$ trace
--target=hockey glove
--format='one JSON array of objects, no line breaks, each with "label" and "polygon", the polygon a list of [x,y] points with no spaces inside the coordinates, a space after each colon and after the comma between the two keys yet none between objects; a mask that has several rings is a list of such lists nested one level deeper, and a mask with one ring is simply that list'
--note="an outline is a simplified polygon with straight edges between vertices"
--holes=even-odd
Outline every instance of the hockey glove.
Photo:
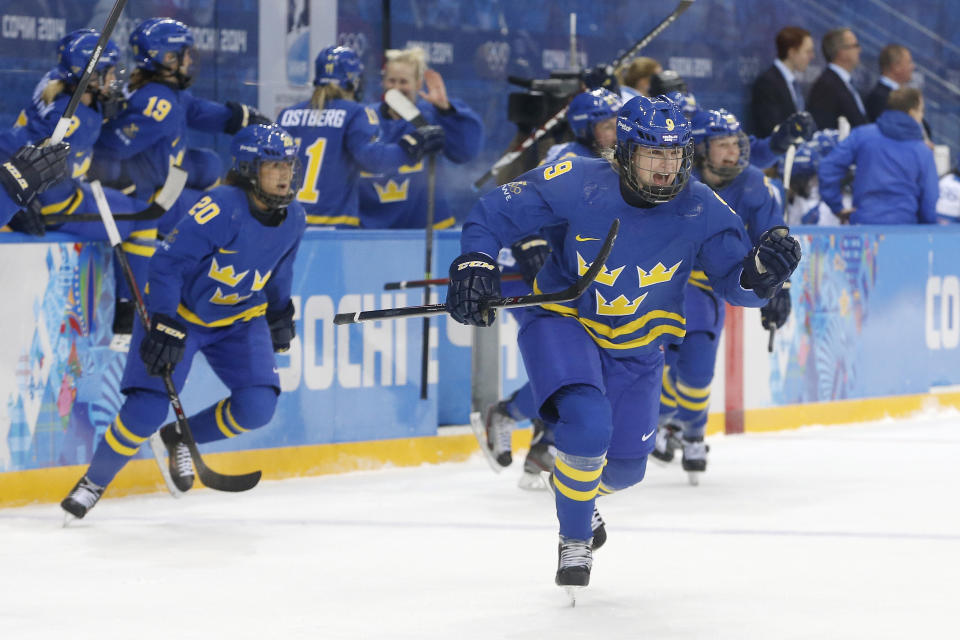
[{"label": "hockey glove", "polygon": [[606,64],[599,64],[581,74],[581,82],[586,86],[587,90],[594,90],[600,88],[604,88],[615,93],[619,93],[619,83],[613,66]]},{"label": "hockey glove", "polygon": [[12,199],[22,207],[26,207],[36,194],[43,192],[66,175],[66,162],[70,148],[68,143],[62,142],[55,145],[39,147],[29,144],[22,147],[7,161],[0,164],[0,183]]},{"label": "hockey glove", "polygon": [[449,283],[446,301],[447,312],[459,323],[477,326],[490,326],[495,320],[495,309],[483,310],[483,303],[500,297],[500,272],[494,261],[487,255],[477,252],[472,252],[460,256],[451,264],[449,274]]},{"label": "hockey glove", "polygon": [[551,250],[546,240],[538,235],[530,235],[511,245],[511,250],[524,281],[532,288],[535,277],[544,264]]},{"label": "hockey glove", "polygon": [[149,374],[155,376],[163,375],[169,364],[171,371],[181,361],[184,355],[187,330],[180,322],[162,313],[156,313],[152,316],[150,330],[144,337],[140,345],[140,356],[146,367]]},{"label": "hockey glove", "polygon": [[398,142],[410,159],[410,162],[414,164],[420,161],[424,155],[440,151],[444,148],[445,136],[444,131],[440,126],[432,125],[427,125],[418,128],[411,133],[405,134]]},{"label": "hockey glove", "polygon": [[763,233],[758,243],[743,260],[743,269],[740,279],[741,286],[746,289],[752,289],[760,298],[771,298],[785,281],[789,278],[801,259],[801,249],[796,239],[789,235],[789,228],[784,226],[775,226]]},{"label": "hockey glove", "polygon": [[791,144],[799,144],[812,138],[817,129],[816,124],[811,114],[805,111],[801,111],[792,114],[783,122],[775,127],[770,136],[768,142],[770,149],[777,154],[784,154]]},{"label": "hockey glove", "polygon": [[778,329],[784,325],[788,318],[791,312],[792,306],[790,294],[790,281],[787,280],[780,289],[770,300],[767,305],[761,308],[761,317],[762,325],[765,330]]},{"label": "hockey glove", "polygon": [[234,102],[228,102],[224,105],[231,111],[231,115],[224,127],[224,132],[231,135],[235,134],[244,128],[251,125],[262,124],[267,125],[273,122],[254,107],[240,103]]},{"label": "hockey glove", "polygon": [[270,331],[274,353],[286,353],[290,348],[291,341],[296,337],[296,332],[294,320],[295,308],[292,300],[290,300],[285,308],[279,311],[274,311],[268,310],[266,316]]},{"label": "hockey glove", "polygon": [[45,234],[45,227],[42,212],[42,204],[35,198],[28,203],[26,207],[15,214],[8,223],[12,230],[38,237],[43,237]]}]

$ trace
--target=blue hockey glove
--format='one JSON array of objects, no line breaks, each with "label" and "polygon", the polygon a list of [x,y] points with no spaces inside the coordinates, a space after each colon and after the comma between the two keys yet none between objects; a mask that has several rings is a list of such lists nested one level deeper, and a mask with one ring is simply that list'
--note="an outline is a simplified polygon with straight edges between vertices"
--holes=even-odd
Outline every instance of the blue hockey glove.
[{"label": "blue hockey glove", "polygon": [[816,124],[811,114],[805,111],[792,113],[786,120],[775,127],[768,140],[769,148],[778,155],[785,153],[791,144],[797,145],[812,138],[817,129]]},{"label": "blue hockey glove", "polygon": [[398,142],[410,158],[411,163],[417,163],[424,155],[441,151],[444,147],[445,135],[442,127],[434,125],[427,125],[418,128],[413,132],[404,135]]},{"label": "blue hockey glove", "polygon": [[291,299],[285,308],[279,311],[272,311],[268,309],[266,316],[271,334],[274,353],[286,353],[290,348],[290,343],[296,336],[296,332],[294,320],[295,310],[294,305]]},{"label": "blue hockey glove", "polygon": [[62,142],[55,145],[39,147],[29,144],[22,147],[7,161],[0,164],[0,184],[14,201],[22,207],[26,207],[36,194],[43,192],[66,175],[66,162],[70,147],[68,143]]},{"label": "blue hockey glove", "polygon": [[789,278],[801,259],[801,248],[796,239],[789,235],[789,228],[784,226],[775,226],[763,233],[758,243],[744,259],[740,282],[743,288],[753,290],[760,298],[770,298],[775,295],[782,284]]},{"label": "blue hockey glove", "polygon": [[511,250],[524,281],[532,288],[535,277],[544,264],[551,251],[547,241],[539,235],[530,235],[511,245]]},{"label": "blue hockey glove", "polygon": [[495,321],[495,310],[490,309],[483,313],[482,306],[485,301],[500,298],[500,272],[495,262],[487,255],[476,251],[459,256],[450,266],[449,275],[450,280],[446,301],[447,312],[459,323],[477,326],[489,326]]},{"label": "blue hockey glove", "polygon": [[254,107],[240,103],[230,101],[224,104],[231,111],[231,115],[224,127],[224,132],[231,135],[235,134],[244,128],[250,125],[262,124],[267,125],[273,122]]},{"label": "blue hockey glove", "polygon": [[187,328],[176,320],[162,313],[154,313],[151,319],[151,327],[141,342],[139,352],[149,374],[155,376],[159,376],[163,374],[169,364],[171,371],[184,357]]},{"label": "blue hockey glove", "polygon": [[770,300],[767,305],[761,308],[761,319],[763,328],[767,330],[774,329],[778,329],[784,325],[791,313],[792,307],[790,292],[790,281],[787,280],[780,289]]}]

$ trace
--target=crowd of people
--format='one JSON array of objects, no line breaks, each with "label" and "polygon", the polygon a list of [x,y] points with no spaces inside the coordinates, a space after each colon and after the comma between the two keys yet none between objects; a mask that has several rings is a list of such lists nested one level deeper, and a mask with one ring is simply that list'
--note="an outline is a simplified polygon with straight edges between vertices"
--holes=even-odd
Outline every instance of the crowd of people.
[{"label": "crowd of people", "polygon": [[[35,236],[54,228],[90,240],[107,239],[101,225],[45,220],[46,215],[98,212],[89,180],[101,181],[114,211],[141,211],[165,184],[172,166],[184,167],[190,179],[176,202],[160,219],[122,222],[123,250],[133,258],[134,288],[117,276],[115,334],[132,336],[122,387],[127,400],[98,442],[89,467],[61,504],[72,517],[83,518],[142,444],[149,442],[171,492],[178,496],[194,485],[190,453],[178,423],[161,426],[169,400],[165,376],[180,390],[195,352],[202,352],[231,393],[188,419],[197,444],[236,436],[270,422],[280,390],[273,354],[287,349],[296,332],[291,286],[294,259],[305,228],[425,228],[429,199],[436,229],[462,224],[462,254],[450,266],[446,308],[458,322],[485,327],[496,319],[486,302],[501,295],[500,273],[514,271],[523,277],[510,294],[562,290],[583,275],[598,256],[609,227],[619,219],[619,237],[589,293],[570,303],[515,310],[529,383],[510,397],[485,409],[474,430],[494,469],[512,464],[511,435],[518,421],[530,419],[535,431],[521,486],[549,488],[555,496],[560,532],[557,584],[574,588],[588,585],[593,553],[607,538],[595,499],[641,482],[649,455],[668,465],[678,452],[693,484],[707,470],[706,420],[725,303],[760,308],[764,328],[779,329],[791,314],[790,276],[800,260],[800,247],[785,225],[933,223],[958,217],[960,182],[953,174],[953,199],[941,197],[921,91],[909,86],[913,65],[908,49],[890,44],[880,54],[881,80],[862,98],[849,81],[861,54],[855,33],[845,28],[828,31],[820,46],[828,65],[805,96],[797,79],[814,58],[814,38],[802,27],[785,27],[776,36],[777,59],[752,85],[751,127],[723,105],[701,105],[682,77],[650,58],[636,58],[621,70],[585,74],[583,90],[570,101],[564,131],[536,168],[483,195],[465,216],[448,208],[441,189],[430,194],[429,157],[460,165],[478,156],[484,139],[481,118],[452,95],[418,48],[386,52],[381,90],[397,89],[425,119],[409,123],[384,101],[364,103],[361,60],[349,47],[329,46],[315,59],[314,95],[271,118],[248,105],[207,101],[190,93],[193,36],[186,24],[156,17],[137,25],[128,42],[137,66],[125,87],[116,86],[117,45],[108,44],[62,143],[48,144],[100,35],[91,29],[70,33],[58,43],[56,64],[42,79],[14,125],[0,133],[0,223]],[[186,145],[187,128],[234,135],[226,173],[215,154]],[[137,282],[145,287],[149,326],[133,326]]]}]

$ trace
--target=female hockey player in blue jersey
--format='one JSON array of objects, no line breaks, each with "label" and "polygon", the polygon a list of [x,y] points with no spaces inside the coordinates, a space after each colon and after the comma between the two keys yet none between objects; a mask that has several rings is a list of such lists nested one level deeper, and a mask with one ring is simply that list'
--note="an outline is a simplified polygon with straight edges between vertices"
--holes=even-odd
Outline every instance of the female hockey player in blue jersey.
[{"label": "female hockey player in blue jersey", "polygon": [[189,453],[174,422],[157,430],[169,410],[169,400],[159,375],[170,366],[176,389],[182,388],[194,355],[200,351],[232,394],[188,419],[197,444],[232,437],[267,424],[273,414],[281,387],[273,353],[287,350],[295,334],[291,293],[293,263],[306,224],[303,207],[293,200],[298,186],[299,170],[294,141],[279,125],[253,125],[236,134],[232,144],[233,163],[225,184],[206,193],[166,237],[151,261],[146,300],[151,322],[149,331],[137,324],[132,343],[139,346],[129,354],[121,385],[127,399],[97,446],[88,470],[60,505],[70,514],[81,519],[95,504],[113,478],[148,438],[170,491],[176,496],[192,487],[193,475]]},{"label": "female hockey player in blue jersey", "polygon": [[391,171],[402,165],[418,163],[425,153],[437,151],[443,147],[443,130],[435,126],[424,126],[390,144],[380,140],[379,118],[375,109],[358,104],[362,91],[363,66],[356,54],[348,47],[332,46],[321,51],[315,61],[315,90],[310,100],[298,103],[281,111],[277,121],[297,139],[299,156],[305,168],[303,185],[296,197],[307,211],[307,220],[310,225],[356,228],[360,225],[358,206],[358,178],[360,171],[378,172]]},{"label": "female hockey player in blue jersey", "polygon": [[[387,51],[382,80],[383,90],[398,89],[417,107],[428,123],[441,127],[445,135],[443,157],[453,164],[463,164],[475,158],[481,149],[483,129],[480,117],[461,100],[448,97],[443,78],[437,71],[427,68],[424,51],[419,48]],[[360,175],[360,216],[362,228],[425,228],[428,203],[428,173],[426,163],[418,161],[374,174],[365,172]],[[414,125],[402,119],[382,101],[373,105],[381,120],[382,141],[394,143],[415,131]],[[456,222],[440,187],[435,194],[434,229],[451,228]],[[447,183],[443,178],[445,166],[442,161],[438,166],[440,186]]]},{"label": "female hockey player in blue jersey", "polygon": [[[480,417],[481,429],[474,425],[481,447],[496,472],[512,463],[512,432],[517,421],[531,419],[534,429],[529,451],[524,463],[524,471],[519,483],[520,488],[539,488],[543,486],[540,476],[540,471],[550,471],[554,465],[551,450],[553,443],[552,430],[538,416],[529,381],[507,398],[487,407]],[[602,87],[576,95],[568,106],[566,118],[575,140],[554,145],[549,149],[541,165],[555,163],[571,157],[600,157],[604,150],[613,148],[616,142],[616,116],[623,103],[618,95]],[[504,284],[503,295],[514,296],[529,293],[536,275],[544,263],[550,250],[547,241],[538,234],[515,242],[509,251],[503,250],[498,258],[504,273],[519,271],[523,276],[523,283]],[[603,533],[602,522],[596,522],[594,547],[600,547]],[[519,322],[526,309],[509,310]]]},{"label": "female hockey player in blue jersey", "polygon": [[[186,24],[171,18],[151,18],[140,23],[130,34],[129,42],[137,67],[132,74],[127,88],[129,92],[124,110],[105,124],[95,147],[94,172],[105,184],[125,188],[132,186],[138,199],[150,200],[166,180],[170,166],[182,166],[186,153],[187,127],[208,132],[233,134],[249,124],[268,123],[268,119],[251,107],[233,102],[222,104],[196,97],[187,89],[192,82],[193,50],[194,37]],[[179,200],[157,225],[161,234],[169,231],[187,208],[203,194],[187,188]]]},{"label": "female hockey player in blue jersey", "polygon": [[557,585],[587,586],[592,565],[591,526],[595,497],[628,487],[641,481],[656,433],[663,357],[661,346],[681,341],[685,333],[683,306],[685,284],[696,263],[701,265],[716,290],[736,305],[762,306],[800,262],[800,245],[781,228],[764,234],[752,248],[740,219],[711,189],[690,178],[693,154],[689,125],[674,103],[664,98],[635,97],[622,107],[618,115],[616,151],[609,159],[570,158],[532,171],[482,197],[467,216],[461,239],[462,255],[452,263],[446,306],[454,320],[487,327],[495,316],[483,303],[500,292],[499,273],[494,259],[500,248],[542,228],[549,228],[552,252],[534,282],[534,292],[564,290],[590,267],[613,220],[620,219],[619,237],[599,276],[583,296],[569,304],[547,304],[527,311],[519,332],[519,345],[541,416],[555,423],[556,461],[552,478],[560,527]]},{"label": "female hockey player in blue jersey", "polygon": [[[687,285],[684,303],[686,334],[682,343],[667,346],[660,411],[660,426],[653,455],[658,461],[671,462],[676,448],[682,447],[682,466],[690,475],[691,483],[696,484],[700,473],[706,470],[708,448],[704,441],[716,356],[725,316],[725,302],[713,289],[706,273],[697,265]],[[725,109],[699,111],[692,117],[691,130],[695,148],[694,176],[716,192],[740,217],[752,242],[757,243],[765,231],[784,223],[783,210],[776,189],[758,168],[750,164],[750,144],[737,118]],[[782,326],[790,312],[789,282],[785,284],[761,311],[764,326]]]}]

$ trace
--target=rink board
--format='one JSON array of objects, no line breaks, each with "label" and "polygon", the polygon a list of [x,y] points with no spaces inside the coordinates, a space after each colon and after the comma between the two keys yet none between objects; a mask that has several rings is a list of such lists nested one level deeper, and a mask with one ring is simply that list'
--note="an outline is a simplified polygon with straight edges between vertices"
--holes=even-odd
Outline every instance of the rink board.
[{"label": "rink board", "polygon": [[[289,354],[277,356],[283,390],[275,419],[262,429],[204,448],[223,468],[263,468],[268,478],[335,472],[386,464],[402,465],[461,459],[476,447],[471,437],[437,428],[445,422],[440,410],[456,419],[469,413],[469,331],[444,318],[435,320],[428,401],[420,400],[420,319],[335,327],[331,317],[341,311],[421,303],[419,292],[382,292],[383,282],[418,277],[423,268],[423,235],[419,232],[310,232],[305,237],[294,272],[298,335]],[[755,431],[903,416],[931,406],[959,406],[960,278],[960,233],[940,227],[903,229],[880,227],[836,230],[797,228],[805,256],[793,280],[794,314],[777,334],[773,354],[766,353],[767,336],[754,309],[744,315],[746,429]],[[114,285],[107,247],[69,243],[53,235],[44,242],[15,242],[3,233],[0,270],[18,277],[8,281],[0,331],[5,337],[0,358],[0,505],[54,499],[89,459],[94,445],[123,400],[117,388],[125,357],[108,350]],[[196,412],[227,393],[200,357],[195,361],[183,398],[188,412]],[[516,323],[501,325],[503,389],[508,392],[526,379],[515,343]],[[133,461],[112,490],[119,493],[152,490],[160,479],[150,461]],[[435,273],[459,250],[456,231],[438,233]],[[715,380],[710,432],[723,429],[722,376]]]}]

